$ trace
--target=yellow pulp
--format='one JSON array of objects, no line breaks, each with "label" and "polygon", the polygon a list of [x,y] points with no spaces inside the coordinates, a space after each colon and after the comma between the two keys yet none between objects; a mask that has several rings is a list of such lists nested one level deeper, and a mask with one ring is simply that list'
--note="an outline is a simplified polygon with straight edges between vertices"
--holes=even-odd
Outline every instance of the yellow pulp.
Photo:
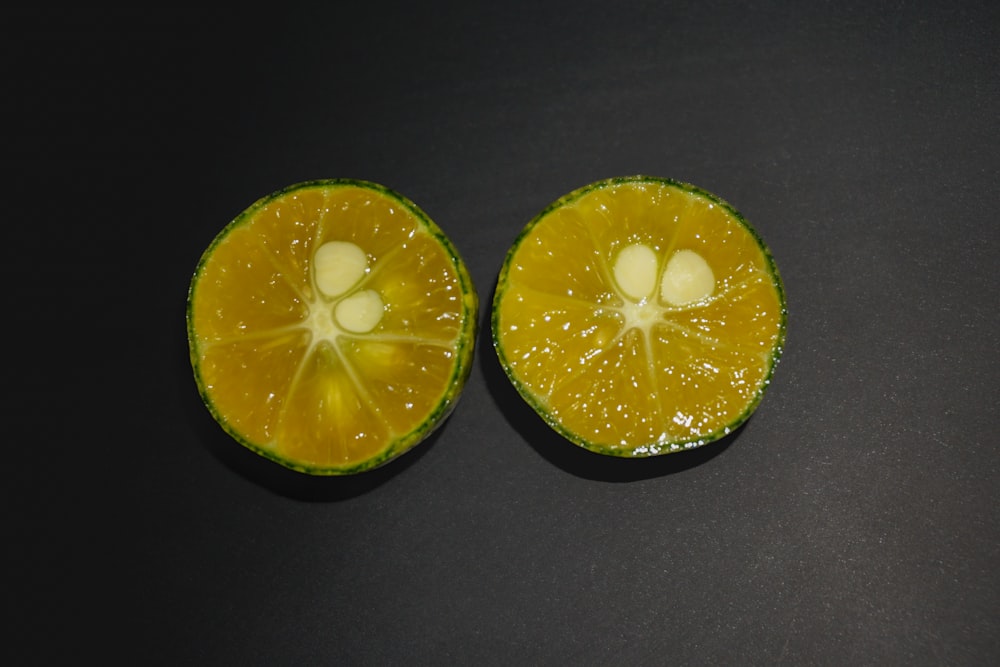
[{"label": "yellow pulp", "polygon": [[[614,455],[647,456],[698,445],[722,436],[745,419],[759,400],[780,350],[784,327],[784,307],[779,278],[760,242],[732,211],[709,197],[668,182],[642,180],[605,183],[576,198],[570,196],[529,225],[509,255],[501,277],[494,310],[494,340],[503,365],[523,395],[551,425],[581,446]],[[715,282],[710,294],[677,306],[661,295],[661,279],[672,257],[691,258],[690,251],[707,262]],[[616,283],[616,272],[646,257],[654,274],[640,280],[652,290],[646,297]]]},{"label": "yellow pulp", "polygon": [[[291,467],[317,472],[345,470],[411,447],[445,417],[467,371],[475,318],[476,297],[464,268],[420,216],[383,191],[352,185],[296,188],[264,204],[227,229],[205,255],[193,281],[189,317],[193,361],[202,391],[216,418],[244,444]],[[367,256],[367,270],[347,293],[329,297],[317,288],[313,259],[317,249],[330,241],[346,242],[362,249]],[[337,324],[337,304],[369,289],[379,296],[385,308],[373,330],[356,334]]]}]

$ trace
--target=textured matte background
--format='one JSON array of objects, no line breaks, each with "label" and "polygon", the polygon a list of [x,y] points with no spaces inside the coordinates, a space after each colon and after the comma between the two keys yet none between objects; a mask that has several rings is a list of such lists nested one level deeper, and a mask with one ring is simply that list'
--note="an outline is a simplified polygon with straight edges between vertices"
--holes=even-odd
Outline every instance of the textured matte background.
[{"label": "textured matte background", "polygon": [[[998,243],[1000,12],[991,1],[909,2],[592,2],[380,3],[247,10],[10,10],[4,22],[4,273],[7,298],[5,572],[9,664],[55,664],[88,655],[146,665],[858,665],[1000,665],[1000,523],[998,519]],[[433,439],[388,467],[356,479],[312,479],[279,468],[237,447],[213,422],[197,397],[187,358],[183,308],[191,272],[213,235],[253,200],[291,183],[328,176],[377,181],[409,196],[449,234],[471,268],[483,305],[483,322],[504,252],[527,221],[556,197],[596,179],[636,172],[687,180],[728,200],[758,228],[782,270],[791,310],[786,350],[761,409],[734,438],[700,450],[639,462],[606,459],[575,448],[549,431],[518,399],[501,373],[484,327],[473,373],[458,409]]]}]

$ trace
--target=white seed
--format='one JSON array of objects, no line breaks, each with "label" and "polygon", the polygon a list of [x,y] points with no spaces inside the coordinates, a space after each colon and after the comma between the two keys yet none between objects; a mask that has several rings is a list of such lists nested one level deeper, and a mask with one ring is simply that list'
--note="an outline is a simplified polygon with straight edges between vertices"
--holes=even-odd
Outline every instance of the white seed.
[{"label": "white seed", "polygon": [[359,282],[368,270],[368,260],[366,254],[360,247],[350,242],[338,241],[332,241],[324,244],[318,248],[314,256],[314,275],[317,287],[326,295],[333,297],[343,294]]},{"label": "white seed", "polygon": [[616,258],[613,269],[614,278],[620,290],[628,297],[636,301],[642,301],[651,295],[655,287],[658,264],[656,254],[649,246],[642,244],[632,244],[621,250]]},{"label": "white seed", "polygon": [[371,290],[362,290],[343,299],[335,306],[334,315],[337,323],[342,329],[354,333],[363,333],[371,331],[380,321],[384,313],[384,305],[378,292]]},{"label": "white seed", "polygon": [[668,262],[661,280],[661,298],[670,304],[678,306],[688,304],[710,296],[715,289],[715,279],[711,268],[705,259],[697,253],[691,250],[684,249],[676,251]]}]

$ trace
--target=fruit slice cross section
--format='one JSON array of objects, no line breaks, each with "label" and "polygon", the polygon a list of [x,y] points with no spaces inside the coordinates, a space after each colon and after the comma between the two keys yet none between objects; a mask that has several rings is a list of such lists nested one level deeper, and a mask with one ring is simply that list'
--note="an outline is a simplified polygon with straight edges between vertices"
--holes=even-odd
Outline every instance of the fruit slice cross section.
[{"label": "fruit slice cross section", "polygon": [[197,387],[211,414],[229,434],[246,447],[289,468],[316,475],[350,474],[375,468],[409,450],[436,429],[454,408],[470,371],[476,330],[478,299],[464,262],[445,234],[413,203],[381,185],[346,178],[297,183],[258,201],[224,228],[204,253],[192,279],[188,297],[188,337]]},{"label": "fruit slice cross section", "polygon": [[748,419],[762,399],[782,350],[786,326],[786,306],[782,283],[773,258],[757,233],[736,210],[719,198],[691,185],[659,177],[633,176],[605,180],[583,187],[557,200],[526,225],[507,254],[498,279],[492,307],[492,339],[502,367],[520,394],[553,429],[583,448],[612,456],[643,457],[689,449],[722,438]]}]

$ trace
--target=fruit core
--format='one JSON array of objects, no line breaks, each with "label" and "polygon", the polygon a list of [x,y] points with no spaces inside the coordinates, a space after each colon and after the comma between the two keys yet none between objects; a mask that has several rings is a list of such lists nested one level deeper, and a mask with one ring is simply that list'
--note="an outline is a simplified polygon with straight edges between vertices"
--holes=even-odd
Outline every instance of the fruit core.
[{"label": "fruit core", "polygon": [[311,317],[314,330],[324,335],[333,336],[339,331],[354,333],[365,333],[374,329],[384,315],[385,307],[379,292],[369,289],[350,292],[369,273],[368,256],[357,244],[341,241],[330,241],[319,247],[313,257],[313,279],[318,290],[326,297],[336,300],[331,313],[320,298],[311,307]]},{"label": "fruit core", "polygon": [[[622,311],[625,317],[627,328],[635,327],[645,329],[664,312],[664,304],[668,307],[680,307],[698,302],[712,295],[715,289],[715,278],[710,266],[702,256],[693,250],[683,249],[675,251],[661,271],[659,259],[654,249],[640,242],[626,246],[618,253],[612,268],[614,279],[625,301]],[[652,297],[659,286],[659,299]]]}]

